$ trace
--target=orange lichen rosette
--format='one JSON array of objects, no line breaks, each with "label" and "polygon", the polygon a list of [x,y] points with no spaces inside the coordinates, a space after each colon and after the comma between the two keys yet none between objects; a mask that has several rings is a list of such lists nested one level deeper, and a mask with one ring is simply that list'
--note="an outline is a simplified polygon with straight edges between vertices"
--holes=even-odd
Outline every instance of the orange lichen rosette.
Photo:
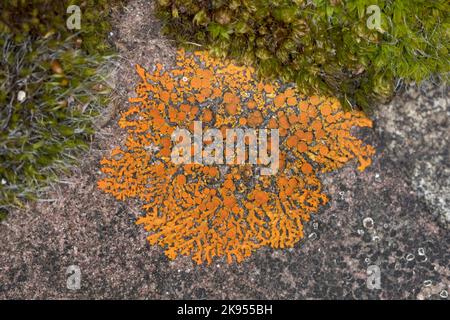
[{"label": "orange lichen rosette", "polygon": [[[303,226],[327,199],[317,174],[339,168],[354,158],[358,159],[360,171],[369,165],[374,149],[351,135],[350,130],[353,126],[371,126],[371,121],[359,112],[343,112],[337,100],[315,96],[309,97],[300,95],[293,86],[276,82],[268,83],[257,80],[254,69],[240,66],[229,60],[221,61],[212,58],[205,52],[190,53],[179,49],[175,66],[168,71],[158,64],[152,72],[146,72],[140,65],[136,68],[141,80],[136,89],[136,97],[130,99],[132,106],[123,114],[118,124],[129,133],[123,148],[116,147],[101,163],[105,177],[97,183],[99,188],[119,199],[135,198],[141,201],[146,215],[136,221],[149,232],[148,241],[163,247],[167,256],[172,259],[181,254],[191,256],[196,263],[211,262],[214,257],[226,256],[228,262],[241,261],[263,245],[278,248],[291,247],[303,237]],[[193,133],[194,121],[203,121],[203,129],[256,128],[279,129],[280,141],[280,161],[278,173],[271,175],[259,175],[258,165],[200,164],[174,164],[170,157],[173,145],[171,135],[176,128],[184,128]]]}]

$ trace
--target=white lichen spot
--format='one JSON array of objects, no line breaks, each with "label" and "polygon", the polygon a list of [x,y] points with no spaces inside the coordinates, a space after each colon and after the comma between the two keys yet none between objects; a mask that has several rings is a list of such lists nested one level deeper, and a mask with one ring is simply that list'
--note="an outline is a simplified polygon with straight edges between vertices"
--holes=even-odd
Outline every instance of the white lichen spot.
[{"label": "white lichen spot", "polygon": [[374,225],[373,219],[369,217],[367,217],[363,219],[363,226],[367,229],[372,229]]},{"label": "white lichen spot", "polygon": [[407,255],[406,258],[407,261],[411,261],[414,260],[415,256],[414,255],[410,253],[410,254]]},{"label": "white lichen spot", "polygon": [[317,235],[314,231],[313,233],[312,233],[307,237],[311,240],[316,240],[317,239]]},{"label": "white lichen spot", "polygon": [[431,286],[432,284],[432,280],[425,280],[423,283],[424,286],[427,287]]},{"label": "white lichen spot", "polygon": [[23,102],[26,98],[26,92],[22,90],[20,90],[17,95],[17,99],[19,102]]}]

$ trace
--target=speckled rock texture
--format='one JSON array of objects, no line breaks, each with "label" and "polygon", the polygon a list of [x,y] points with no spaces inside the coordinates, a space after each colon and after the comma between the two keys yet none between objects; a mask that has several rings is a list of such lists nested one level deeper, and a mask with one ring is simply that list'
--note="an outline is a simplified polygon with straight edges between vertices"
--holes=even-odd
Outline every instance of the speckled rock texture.
[{"label": "speckled rock texture", "polygon": [[[135,0],[114,17],[115,28],[110,38],[120,50],[121,58],[116,75],[117,109],[110,121],[95,135],[90,151],[71,175],[50,190],[46,198],[30,205],[23,211],[12,212],[7,220],[0,224],[0,299],[132,299],[421,299],[447,299],[450,285],[449,182],[449,93],[447,88],[431,85],[406,90],[388,105],[380,107],[373,116],[375,127],[354,133],[378,149],[373,163],[365,172],[357,172],[354,162],[339,171],[324,175],[322,180],[331,199],[306,227],[306,237],[293,248],[284,250],[262,249],[240,264],[227,265],[222,259],[208,266],[196,266],[188,256],[169,261],[161,248],[147,244],[145,231],[134,223],[140,213],[138,203],[120,203],[95,188],[99,176],[99,161],[111,147],[122,144],[125,133],[117,126],[118,112],[127,108],[126,98],[132,95],[132,90],[138,78],[133,71],[136,62],[149,69],[156,61],[169,65],[174,62],[175,50],[173,42],[160,36],[158,22],[152,15],[153,7],[143,0]],[[68,290],[66,270],[70,265],[78,265],[81,271],[81,289]],[[367,274],[374,268],[379,271],[380,288],[372,282],[377,274]]]},{"label": "speckled rock texture", "polygon": [[378,133],[383,136],[383,140],[387,141],[386,147],[397,160],[404,163],[403,169],[410,180],[411,184],[418,195],[424,198],[432,214],[439,218],[440,222],[448,226],[450,222],[450,115],[448,86],[437,86],[427,83],[418,88],[413,87],[406,90],[400,99],[396,99],[390,104],[379,109],[376,118],[378,125]]}]

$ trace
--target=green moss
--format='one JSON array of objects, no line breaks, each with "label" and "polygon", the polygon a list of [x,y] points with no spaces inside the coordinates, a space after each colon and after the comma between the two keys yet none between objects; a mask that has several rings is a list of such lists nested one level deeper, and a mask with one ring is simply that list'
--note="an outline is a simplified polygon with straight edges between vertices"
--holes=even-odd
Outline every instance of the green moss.
[{"label": "green moss", "polygon": [[[393,96],[396,81],[419,82],[436,74],[448,82],[449,62],[449,4],[447,0],[390,0],[212,0],[159,0],[158,14],[165,22],[165,31],[185,45],[191,42],[205,45],[218,57],[230,56],[256,66],[262,77],[280,77],[288,81],[295,81],[306,94],[319,93],[337,96],[347,110],[358,106],[367,111],[376,103],[387,101]],[[380,29],[368,28],[367,21],[374,15],[366,9],[372,5],[377,5],[381,11]]]},{"label": "green moss", "polygon": [[24,200],[36,199],[49,182],[57,180],[60,174],[67,171],[76,162],[81,152],[86,149],[94,130],[93,122],[101,109],[108,104],[109,89],[105,81],[107,67],[113,56],[107,41],[107,33],[110,28],[107,18],[111,2],[105,1],[83,1],[80,5],[82,17],[80,30],[68,30],[66,26],[67,7],[77,1],[36,0],[32,1],[13,0],[0,4],[0,168],[0,220],[11,207],[22,205]]},{"label": "green moss", "polygon": [[[14,34],[13,40],[18,43],[24,41],[27,37],[31,35],[37,38],[47,37],[56,33],[62,41],[67,37],[77,34],[82,40],[82,48],[90,53],[106,52],[110,49],[106,39],[107,32],[110,30],[110,26],[108,16],[112,6],[125,1],[117,0],[108,1],[106,0],[86,0],[82,1],[70,0],[53,1],[51,0],[9,0],[4,3],[0,4],[0,33]],[[66,9],[71,5],[78,5],[81,11],[81,30],[68,30],[66,22],[70,15]]]}]

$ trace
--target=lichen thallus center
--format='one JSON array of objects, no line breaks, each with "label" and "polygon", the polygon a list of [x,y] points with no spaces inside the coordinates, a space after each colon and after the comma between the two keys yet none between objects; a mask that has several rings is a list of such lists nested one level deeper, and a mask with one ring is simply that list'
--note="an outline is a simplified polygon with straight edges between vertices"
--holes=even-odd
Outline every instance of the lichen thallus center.
[{"label": "lichen thallus center", "polygon": [[[273,175],[277,173],[279,168],[279,129],[247,129],[240,128],[226,129],[224,138],[221,130],[213,128],[208,129],[203,133],[202,121],[194,121],[194,135],[186,129],[177,128],[171,135],[172,140],[175,144],[172,149],[171,158],[173,163],[178,164],[203,164],[208,165],[217,164],[240,165],[249,164],[253,165],[270,166],[260,168],[260,175]],[[270,146],[267,140],[270,131]]]}]

